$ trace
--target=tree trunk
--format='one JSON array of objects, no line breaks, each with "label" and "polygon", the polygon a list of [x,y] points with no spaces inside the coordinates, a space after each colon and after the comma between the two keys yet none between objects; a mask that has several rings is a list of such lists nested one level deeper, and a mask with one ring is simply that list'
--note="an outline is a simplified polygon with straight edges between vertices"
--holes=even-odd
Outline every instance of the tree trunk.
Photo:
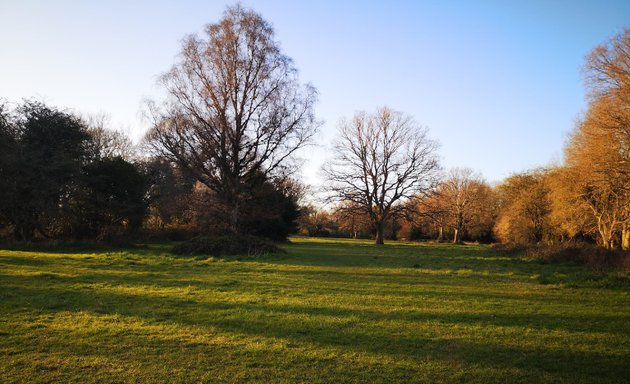
[{"label": "tree trunk", "polygon": [[378,223],[376,226],[376,239],[375,244],[378,245],[383,245],[384,243],[384,227],[383,223]]},{"label": "tree trunk", "polygon": [[459,229],[457,228],[454,229],[453,244],[459,244],[460,241],[459,236]]},{"label": "tree trunk", "polygon": [[612,234],[612,228],[609,228],[601,217],[597,217],[598,230],[600,234],[603,246],[609,250],[613,249],[613,242],[614,242]]},{"label": "tree trunk", "polygon": [[630,250],[630,224],[626,223],[623,226],[622,230],[621,241],[621,246],[623,250]]},{"label": "tree trunk", "polygon": [[442,242],[444,238],[443,237],[443,226],[439,226],[438,238],[438,242]]},{"label": "tree trunk", "polygon": [[28,221],[24,220],[16,223],[15,222],[14,231],[15,238],[19,241],[23,241],[28,242],[32,241],[35,235],[35,229],[36,225],[32,224],[33,220]]},{"label": "tree trunk", "polygon": [[239,233],[238,223],[239,211],[239,205],[237,201],[235,201],[230,208],[229,217],[229,221],[230,231],[235,234]]}]

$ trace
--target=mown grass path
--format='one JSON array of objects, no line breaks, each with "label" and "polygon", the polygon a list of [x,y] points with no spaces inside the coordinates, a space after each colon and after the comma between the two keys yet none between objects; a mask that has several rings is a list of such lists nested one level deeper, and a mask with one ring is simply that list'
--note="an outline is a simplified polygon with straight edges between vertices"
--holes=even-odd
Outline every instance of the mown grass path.
[{"label": "mown grass path", "polygon": [[216,261],[170,256],[167,245],[151,245],[123,251],[54,251],[44,252],[0,250],[0,382],[126,383],[131,382],[399,383],[423,382],[534,383],[630,383],[630,286],[625,275],[594,275],[579,267],[542,265],[492,253],[488,247],[391,243],[378,248],[365,241],[296,239],[285,247],[288,253],[251,260]]}]

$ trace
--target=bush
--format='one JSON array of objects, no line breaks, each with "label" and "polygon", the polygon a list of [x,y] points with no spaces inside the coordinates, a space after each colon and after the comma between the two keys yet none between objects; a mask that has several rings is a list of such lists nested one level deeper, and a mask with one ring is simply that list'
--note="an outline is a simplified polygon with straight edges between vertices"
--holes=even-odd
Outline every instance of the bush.
[{"label": "bush", "polygon": [[150,229],[144,228],[140,233],[139,237],[142,241],[151,242],[181,242],[190,240],[201,235],[199,232],[189,228],[181,227],[166,227],[168,228],[154,229]]},{"label": "bush", "polygon": [[521,244],[511,243],[496,243],[492,245],[492,250],[503,255],[514,256],[520,255],[524,253],[528,248],[527,246]]},{"label": "bush", "polygon": [[604,248],[589,244],[576,243],[578,244],[539,245],[530,247],[525,254],[526,258],[546,263],[572,263],[584,265],[596,271],[602,271],[615,269],[620,270],[630,270],[630,253],[621,251],[612,251]]},{"label": "bush", "polygon": [[584,265],[595,271],[615,270],[630,271],[630,253],[621,251],[613,251],[590,244],[582,243],[565,243],[561,244],[546,245],[542,244],[533,245],[497,244],[492,247],[496,251],[505,254],[514,255],[519,254],[527,259],[549,264],[564,263],[572,263],[580,265]]},{"label": "bush", "polygon": [[274,244],[274,243],[266,239],[249,235],[222,235],[218,236],[205,236],[197,237],[182,243],[174,247],[171,252],[178,255],[207,255],[216,256],[235,255],[262,256],[271,253],[278,253],[283,251]]}]

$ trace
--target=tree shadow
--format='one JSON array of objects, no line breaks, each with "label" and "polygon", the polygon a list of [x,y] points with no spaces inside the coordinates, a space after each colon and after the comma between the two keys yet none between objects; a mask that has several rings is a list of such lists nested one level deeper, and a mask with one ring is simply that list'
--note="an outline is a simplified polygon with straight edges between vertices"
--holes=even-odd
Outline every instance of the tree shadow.
[{"label": "tree shadow", "polygon": [[[499,284],[505,276],[478,276],[475,271],[491,269],[496,273],[512,273],[525,275],[545,266],[527,265],[523,262],[486,257],[483,249],[471,249],[458,255],[450,255],[446,250],[433,254],[429,246],[424,256],[410,255],[408,247],[402,246],[395,252],[389,252],[388,248],[370,247],[367,253],[359,246],[350,253],[333,245],[332,249],[307,252],[307,261],[315,263],[322,254],[334,250],[333,259],[320,260],[320,264],[301,264],[304,250],[290,249],[289,255],[239,263],[224,263],[218,268],[192,261],[162,265],[141,261],[131,266],[116,258],[112,264],[103,259],[89,260],[76,259],[72,266],[81,270],[73,275],[55,272],[55,260],[22,256],[2,256],[0,264],[32,267],[38,274],[0,275],[0,307],[5,310],[41,314],[86,312],[98,315],[119,315],[142,319],[151,324],[173,324],[201,329],[211,327],[222,332],[267,340],[282,340],[289,344],[326,349],[333,348],[338,356],[363,353],[418,362],[428,358],[473,367],[490,367],[498,369],[517,369],[530,375],[533,380],[549,374],[566,381],[621,382],[630,377],[629,354],[623,343],[630,339],[630,316],[571,311],[560,314],[530,313],[527,306],[557,304],[559,298],[537,293],[519,294],[497,288],[490,292],[484,287],[477,287],[480,277],[490,284]],[[390,310],[392,306],[375,307],[360,300],[376,293],[380,300],[398,297],[411,304],[420,302],[419,293],[430,300],[458,303],[482,303],[476,307],[450,306],[449,312],[425,307]],[[580,345],[579,338],[594,333],[606,333],[619,341],[600,352],[560,346],[562,337],[571,337],[570,345]],[[412,268],[384,267],[373,249],[393,254],[401,265],[417,259],[424,260],[426,272]],[[312,295],[331,298],[344,297],[343,301],[312,305],[296,304],[296,300]],[[545,347],[539,339],[529,344],[525,332],[532,330],[559,342]],[[522,301],[517,313],[511,313],[508,308],[487,306],[489,301],[502,303],[507,300]],[[227,302],[212,298],[211,292],[226,292],[227,296],[244,299],[238,302]],[[291,303],[280,302],[297,287],[303,291]],[[424,325],[440,330],[444,334],[414,333],[412,329],[422,330]],[[503,335],[507,332],[523,332],[523,340],[506,339]],[[496,337],[483,338],[476,334],[481,328],[488,332],[496,328]],[[192,294],[159,291],[190,286]],[[460,276],[454,266],[473,271]],[[219,277],[205,275],[218,271],[225,274]],[[452,336],[450,329],[460,331],[461,337]],[[503,379],[526,381],[524,377]],[[144,257],[142,252],[130,256]],[[580,306],[581,302],[564,302]],[[117,288],[132,288],[132,292]]]},{"label": "tree shadow", "polygon": [[[555,316],[540,314],[504,314],[500,315],[471,313],[392,312],[363,309],[265,303],[204,302],[194,298],[164,297],[141,293],[125,294],[115,292],[75,288],[70,279],[59,277],[42,286],[41,280],[27,276],[9,279],[0,294],[4,306],[9,306],[18,311],[34,311],[38,313],[79,312],[128,316],[143,319],[151,324],[171,323],[202,328],[211,327],[228,333],[284,340],[289,343],[314,346],[318,348],[333,348],[340,353],[365,353],[388,356],[394,359],[420,360],[427,357],[442,360],[453,360],[468,365],[502,368],[517,368],[537,375],[552,374],[565,378],[586,379],[590,381],[609,380],[613,381],[629,377],[630,368],[618,349],[605,353],[583,350],[561,349],[557,347],[530,346],[526,343],[515,345],[501,344],[501,337],[484,342],[454,338],[447,335],[440,336],[398,331],[382,325],[390,322],[410,326],[423,323],[439,324],[442,329],[469,325],[473,326],[510,327],[568,331],[576,338],[582,332],[593,332],[592,325],[587,325],[586,319],[578,315]],[[591,323],[610,324],[614,329],[606,330],[625,340],[629,337],[627,326],[628,316],[600,316],[589,317]]]}]

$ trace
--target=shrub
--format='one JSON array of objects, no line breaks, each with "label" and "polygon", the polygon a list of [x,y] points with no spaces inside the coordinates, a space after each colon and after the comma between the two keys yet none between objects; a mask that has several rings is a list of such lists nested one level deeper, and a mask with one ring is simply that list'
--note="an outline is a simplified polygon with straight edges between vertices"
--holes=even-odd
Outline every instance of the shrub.
[{"label": "shrub", "polygon": [[612,251],[591,244],[581,243],[563,243],[550,245],[540,244],[527,246],[506,244],[493,246],[494,251],[512,255],[520,254],[527,259],[549,264],[564,263],[572,263],[586,266],[595,271],[615,270],[630,271],[630,253],[621,251]]},{"label": "shrub", "polygon": [[513,243],[496,243],[492,245],[492,250],[503,255],[515,256],[519,255],[523,253],[527,250],[527,246],[519,244]]},{"label": "shrub", "polygon": [[577,243],[571,244],[537,245],[528,247],[525,253],[525,258],[532,260],[536,260],[545,263],[573,263],[587,266],[595,271],[603,271],[615,269],[625,271],[630,270],[630,253],[619,251],[611,251],[591,244]]},{"label": "shrub", "polygon": [[233,235],[205,236],[197,237],[182,243],[174,247],[171,252],[178,255],[208,255],[215,256],[236,255],[259,256],[265,255],[271,253],[278,253],[283,251],[274,244],[274,243],[266,239],[249,235]]}]

